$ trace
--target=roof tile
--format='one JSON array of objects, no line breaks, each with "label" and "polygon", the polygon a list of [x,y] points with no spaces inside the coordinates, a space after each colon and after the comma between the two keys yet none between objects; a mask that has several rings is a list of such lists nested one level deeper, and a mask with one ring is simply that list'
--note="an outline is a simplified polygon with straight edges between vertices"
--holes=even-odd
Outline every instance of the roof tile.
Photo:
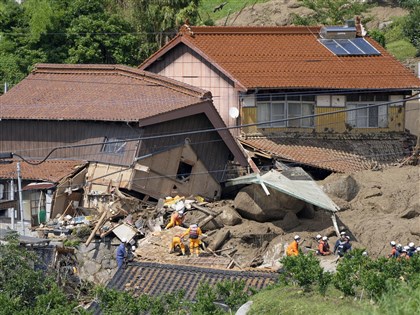
[{"label": "roof tile", "polygon": [[[336,56],[318,42],[320,27],[232,27],[190,26],[187,31],[184,25],[177,37],[167,45],[175,45],[180,42],[199,50],[205,54],[209,60],[222,68],[236,81],[247,88],[286,88],[363,89],[410,89],[420,87],[420,80],[371,38],[365,39],[381,52],[381,56]],[[142,64],[140,68],[146,68],[161,53],[158,51]],[[161,51],[166,51],[164,46]]]},{"label": "roof tile", "polygon": [[[20,163],[21,169],[21,178],[24,180],[41,180],[50,182],[57,183],[62,179],[68,176],[73,174],[82,167],[88,163],[86,161],[64,160],[48,160],[38,165],[33,165],[23,162]],[[17,178],[17,162],[19,162],[15,160],[10,164],[0,164],[0,178],[4,179]]]},{"label": "roof tile", "polygon": [[80,120],[131,121],[136,121],[202,102],[203,98],[210,97],[210,93],[195,87],[167,78],[133,68],[117,65],[65,65],[39,64],[31,74],[8,92],[0,97],[0,118],[7,119],[47,119]]}]

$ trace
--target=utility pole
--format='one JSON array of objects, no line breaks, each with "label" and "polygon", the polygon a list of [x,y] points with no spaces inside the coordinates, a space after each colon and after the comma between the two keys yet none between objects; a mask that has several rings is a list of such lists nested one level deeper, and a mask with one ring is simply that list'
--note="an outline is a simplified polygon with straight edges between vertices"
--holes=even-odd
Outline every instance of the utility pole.
[{"label": "utility pole", "polygon": [[21,175],[20,162],[17,162],[17,174],[18,186],[19,206],[21,218],[22,232],[23,235],[25,235],[25,231],[23,213],[23,205],[22,194],[21,179]]},{"label": "utility pole", "polygon": [[[16,229],[15,228],[15,206],[12,208],[10,208],[11,216],[11,222],[12,230]],[[10,200],[14,200],[14,181],[12,178],[10,181]]]}]

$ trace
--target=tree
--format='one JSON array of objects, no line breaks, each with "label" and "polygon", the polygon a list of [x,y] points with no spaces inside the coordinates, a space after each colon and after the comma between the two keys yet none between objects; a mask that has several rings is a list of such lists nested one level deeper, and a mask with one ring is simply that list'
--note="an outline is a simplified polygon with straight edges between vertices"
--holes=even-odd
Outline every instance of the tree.
[{"label": "tree", "polygon": [[417,56],[420,56],[420,4],[419,4],[411,11],[405,22],[404,33],[408,38],[412,44],[416,47],[417,51]]},{"label": "tree", "polygon": [[12,232],[6,235],[6,244],[0,244],[0,302],[2,314],[40,314],[73,314],[76,303],[67,299],[63,291],[55,285],[53,281],[44,270],[35,268],[43,264],[34,253],[19,245],[17,232]]}]

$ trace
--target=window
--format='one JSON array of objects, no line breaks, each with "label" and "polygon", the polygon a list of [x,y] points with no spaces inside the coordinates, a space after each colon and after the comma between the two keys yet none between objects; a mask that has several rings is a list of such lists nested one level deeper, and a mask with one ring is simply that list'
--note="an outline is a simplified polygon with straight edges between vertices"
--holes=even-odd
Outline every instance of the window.
[{"label": "window", "polygon": [[120,139],[115,138],[111,138],[105,137],[104,142],[101,149],[101,152],[106,153],[123,155],[125,151],[126,142]]},{"label": "window", "polygon": [[388,101],[388,96],[383,94],[371,95],[373,94],[368,95],[362,94],[364,95],[351,95],[347,96],[347,103],[346,101],[347,108],[352,110],[347,112],[347,123],[351,126],[357,128],[384,128],[388,126],[388,105],[381,105],[383,106],[376,105]]},{"label": "window", "polygon": [[259,123],[266,122],[268,123],[259,125],[261,127],[307,127],[309,128],[314,126],[314,121],[313,117],[298,119],[300,117],[314,115],[315,100],[315,96],[293,96],[277,95],[271,94],[273,95],[257,95],[257,119]]},{"label": "window", "polygon": [[188,182],[189,178],[190,178],[193,166],[182,161],[180,161],[177,173],[176,179],[184,182]]}]

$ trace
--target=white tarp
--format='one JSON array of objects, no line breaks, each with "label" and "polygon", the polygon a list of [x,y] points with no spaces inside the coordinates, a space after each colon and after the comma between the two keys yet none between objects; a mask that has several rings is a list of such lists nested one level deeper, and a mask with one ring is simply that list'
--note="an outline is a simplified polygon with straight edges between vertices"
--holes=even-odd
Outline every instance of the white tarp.
[{"label": "white tarp", "polygon": [[281,172],[276,170],[272,170],[262,175],[258,174],[252,174],[236,178],[228,181],[225,186],[228,186],[242,184],[258,184],[262,185],[263,189],[266,190],[264,186],[266,186],[289,195],[326,210],[335,212],[341,209],[326,195],[318,184],[300,167],[296,167],[285,170]]}]

